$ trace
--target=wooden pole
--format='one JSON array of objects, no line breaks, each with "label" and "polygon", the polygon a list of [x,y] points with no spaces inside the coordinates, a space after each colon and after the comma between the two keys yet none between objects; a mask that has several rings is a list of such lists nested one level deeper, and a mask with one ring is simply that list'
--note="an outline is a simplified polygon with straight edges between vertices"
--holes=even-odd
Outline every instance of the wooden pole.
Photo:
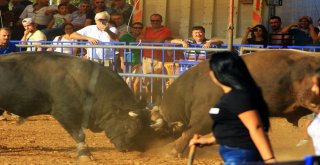
[{"label": "wooden pole", "polygon": [[[188,156],[188,160],[187,165],[193,165],[193,161],[195,156],[196,148],[198,146],[194,145],[192,147],[191,145]],[[199,137],[198,133],[197,135],[196,133],[193,137],[193,139],[198,139]]]},{"label": "wooden pole", "polygon": [[234,4],[234,0],[230,0],[230,5],[229,16],[229,20],[228,35],[229,33],[228,40],[228,50],[231,51],[232,51],[233,43],[233,28],[234,30],[233,23],[233,18]]}]

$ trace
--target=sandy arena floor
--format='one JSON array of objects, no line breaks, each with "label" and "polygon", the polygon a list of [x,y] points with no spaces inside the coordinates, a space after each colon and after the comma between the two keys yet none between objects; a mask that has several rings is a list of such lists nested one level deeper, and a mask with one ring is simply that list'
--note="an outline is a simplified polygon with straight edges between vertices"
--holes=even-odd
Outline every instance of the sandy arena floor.
[{"label": "sandy arena floor", "polygon": [[[0,121],[0,164],[76,164],[75,143],[63,128],[53,119],[49,116],[40,116],[28,118],[26,122],[21,125],[17,125],[14,117],[7,115],[9,121]],[[87,142],[96,161],[84,164],[89,164],[144,165],[178,165],[187,163],[187,158],[166,158],[154,152],[132,152],[124,153],[118,152],[108,140],[103,133],[93,133],[86,130]],[[312,154],[312,146],[310,142],[302,147],[296,147],[297,142],[303,137],[303,128],[300,126],[304,123],[305,119],[299,121],[299,127],[295,127],[282,118],[272,118],[272,129],[270,133],[271,140],[275,151],[276,156],[279,161],[302,160],[305,155]],[[198,149],[194,163],[198,165],[213,164],[222,164],[215,147],[203,149]]]}]

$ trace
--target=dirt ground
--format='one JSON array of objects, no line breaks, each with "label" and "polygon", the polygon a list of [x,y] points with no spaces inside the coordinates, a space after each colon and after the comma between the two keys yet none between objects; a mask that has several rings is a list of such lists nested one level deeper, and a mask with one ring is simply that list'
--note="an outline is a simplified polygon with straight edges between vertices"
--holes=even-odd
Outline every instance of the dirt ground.
[{"label": "dirt ground", "polygon": [[[49,116],[39,116],[28,118],[24,124],[20,125],[16,125],[16,118],[6,115],[9,121],[0,121],[0,164],[79,164],[76,160],[75,147],[75,143],[62,127],[54,119]],[[118,152],[108,140],[103,133],[93,133],[86,130],[87,140],[86,140],[96,161],[84,164],[133,165],[169,165],[187,164],[187,158],[170,158],[164,157],[154,152],[128,152],[126,153]],[[270,134],[271,139],[278,161],[302,160],[307,155],[313,153],[311,142],[301,147],[296,147],[297,143],[303,136],[304,129],[300,126],[306,121],[303,117],[299,122],[299,127],[295,127],[284,119],[280,118],[271,118],[272,126]],[[217,146],[204,149],[197,149],[194,164],[200,165],[213,164],[221,164],[221,160],[217,152]]]}]

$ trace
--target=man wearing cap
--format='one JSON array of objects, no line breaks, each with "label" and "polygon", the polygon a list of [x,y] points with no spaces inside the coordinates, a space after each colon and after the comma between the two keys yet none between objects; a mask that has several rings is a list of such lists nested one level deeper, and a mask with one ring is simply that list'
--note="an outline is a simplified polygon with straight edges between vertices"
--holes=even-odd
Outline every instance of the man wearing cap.
[{"label": "man wearing cap", "polygon": [[[116,28],[109,25],[110,16],[107,12],[103,11],[104,12],[100,12],[95,15],[95,19],[96,25],[90,25],[83,28],[71,34],[71,39],[81,40],[85,40],[89,42],[94,45],[101,44],[105,44],[102,42],[112,42],[116,41],[117,37],[117,30]],[[114,58],[114,52],[112,49],[106,48],[88,48],[86,57],[97,62],[104,64],[104,66],[109,66],[109,65],[112,61]]]},{"label": "man wearing cap", "polygon": [[[41,45],[41,42],[38,41],[46,41],[47,39],[44,33],[37,29],[37,25],[34,22],[32,18],[26,18],[22,20],[22,22],[24,29],[25,29],[24,34],[21,40],[22,41],[26,41],[22,43],[24,44],[33,45],[27,48],[27,51],[39,51],[43,50],[38,46]],[[32,41],[36,41],[37,42],[32,42]],[[37,49],[34,47],[38,47]]]},{"label": "man wearing cap", "polygon": [[298,23],[295,23],[291,24],[284,28],[283,32],[288,33],[294,37],[294,45],[304,46],[309,45],[316,45],[318,42],[318,38],[317,36],[318,32],[313,25],[313,22],[310,16],[304,16],[300,18]]},{"label": "man wearing cap", "polygon": [[9,28],[7,28],[3,27],[5,28],[0,28],[0,55],[7,54],[12,52],[16,52],[17,50],[17,48],[15,44],[11,42],[10,43],[11,36],[11,32]]}]

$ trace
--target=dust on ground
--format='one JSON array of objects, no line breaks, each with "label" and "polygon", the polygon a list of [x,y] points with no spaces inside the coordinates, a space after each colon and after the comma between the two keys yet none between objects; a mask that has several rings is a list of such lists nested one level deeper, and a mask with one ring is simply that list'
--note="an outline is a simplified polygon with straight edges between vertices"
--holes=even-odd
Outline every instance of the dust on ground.
[{"label": "dust on ground", "polygon": [[[8,121],[0,121],[0,164],[80,164],[76,161],[75,142],[59,124],[56,120],[49,116],[42,115],[28,118],[24,124],[20,125],[16,124],[17,118],[7,115]],[[93,133],[86,130],[86,141],[96,161],[84,164],[133,165],[178,165],[187,163],[187,158],[179,158],[165,157],[154,152],[131,152],[123,153],[116,150],[106,137],[104,132],[98,133]],[[299,123],[299,127],[294,126],[282,118],[271,118],[271,127],[270,138],[278,161],[283,161],[302,160],[307,155],[313,154],[311,141],[302,147],[296,147],[297,142],[304,136],[304,130],[301,126],[305,122],[305,118],[300,119]],[[223,164],[217,151],[217,146],[204,148],[197,149],[194,164],[200,165],[211,164]]]}]

